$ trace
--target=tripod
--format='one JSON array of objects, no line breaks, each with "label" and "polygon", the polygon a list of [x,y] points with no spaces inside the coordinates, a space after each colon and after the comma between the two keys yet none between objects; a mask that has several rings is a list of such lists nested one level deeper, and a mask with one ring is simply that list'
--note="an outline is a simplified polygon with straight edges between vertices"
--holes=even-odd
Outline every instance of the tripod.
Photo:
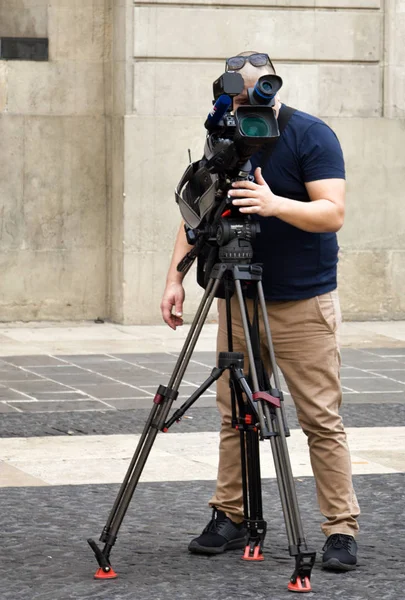
[{"label": "tripod", "polygon": [[[311,592],[310,579],[316,553],[308,549],[303,530],[289,457],[286,438],[289,434],[285,416],[282,391],[280,385],[262,285],[262,268],[258,265],[250,263],[251,251],[239,240],[234,240],[239,248],[243,246],[245,250],[235,250],[235,243],[229,251],[220,248],[220,261],[212,268],[204,294],[167,386],[160,385],[153,400],[153,406],[120,489],[100,538],[105,547],[101,550],[94,540],[88,539],[99,565],[95,579],[111,579],[117,576],[110,564],[110,553],[116,541],[119,530],[158,432],[166,432],[225,371],[229,372],[232,412],[232,424],[240,433],[244,520],[249,533],[243,559],[253,561],[263,560],[263,546],[266,533],[266,522],[263,517],[259,448],[259,440],[270,440],[285,524],[290,555],[295,558],[295,568],[288,584],[288,590],[298,592]],[[168,418],[171,407],[178,395],[178,390],[212,303],[218,293],[221,282],[225,291],[227,313],[228,351],[219,353],[218,364],[203,383],[173,415]],[[243,371],[244,354],[232,351],[232,334],[230,298],[232,288],[236,293],[241,315],[249,363],[250,375],[246,378]],[[265,371],[259,355],[258,335],[255,335],[255,326],[258,322],[259,308],[263,319],[269,352],[274,387],[270,387],[270,380]],[[245,298],[245,288],[248,281],[255,292],[254,313],[251,326]]]}]

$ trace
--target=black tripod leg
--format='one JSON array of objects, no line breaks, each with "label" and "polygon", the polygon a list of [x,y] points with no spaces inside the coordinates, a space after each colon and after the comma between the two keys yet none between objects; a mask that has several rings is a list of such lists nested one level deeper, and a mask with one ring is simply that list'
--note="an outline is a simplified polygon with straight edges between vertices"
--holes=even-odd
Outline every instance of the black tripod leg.
[{"label": "black tripod leg", "polygon": [[[266,430],[265,417],[261,404],[254,402],[252,392],[243,374],[242,369],[234,367],[231,372],[232,377],[235,382],[234,386],[239,388],[245,395],[246,401],[241,400],[238,393],[239,416],[239,427],[243,434],[241,438],[242,478],[244,501],[244,508],[245,520],[248,531],[248,541],[243,558],[247,560],[263,560],[263,548],[267,525],[263,518],[262,495],[261,481],[258,422],[262,431]],[[240,281],[236,278],[235,283],[249,363],[253,389],[259,390],[259,385],[254,356],[252,342],[249,331],[249,321]]]},{"label": "black tripod leg", "polygon": [[267,524],[263,517],[263,512],[261,486],[259,439],[257,428],[252,424],[247,423],[245,432],[247,463],[248,497],[249,497],[248,515],[245,519],[249,534],[249,538],[243,558],[244,560],[255,561],[259,561],[264,560],[263,551],[264,544],[267,528]]},{"label": "black tripod leg", "polygon": [[[250,367],[250,376],[252,381],[253,399],[256,400],[257,412],[262,437],[270,439],[287,534],[290,554],[295,557],[296,561],[295,569],[288,585],[289,591],[307,592],[311,591],[310,577],[316,554],[308,549],[305,540],[301,521],[286,440],[284,424],[285,419],[282,414],[280,400],[260,391],[258,378],[254,360],[254,354],[249,333],[249,322],[240,281],[235,279],[235,287],[237,292]],[[257,281],[258,296],[265,327],[268,345],[272,362],[272,367],[278,386],[277,373],[277,366],[274,359],[274,353],[264,296],[261,281]],[[261,485],[256,493],[261,496]],[[243,378],[239,381],[243,384]],[[248,390],[246,394],[249,399]]]},{"label": "black tripod leg", "polygon": [[[285,424],[286,420],[283,411],[284,407],[282,401],[271,406],[265,401],[259,401],[263,404],[263,408],[270,431],[274,434],[270,438],[280,496],[285,522],[290,555],[296,557],[296,567],[287,588],[291,591],[307,592],[311,591],[310,578],[313,565],[315,561],[316,553],[308,549],[304,534],[292,471],[286,439]],[[257,287],[259,299],[268,345],[272,370],[276,388],[280,390],[280,385],[269,323],[267,315],[267,310],[262,285],[259,280]]]},{"label": "black tripod leg", "polygon": [[110,560],[110,553],[117,539],[117,535],[157,435],[157,433],[163,429],[172,404],[177,397],[180,384],[208,313],[225,270],[220,268],[217,277],[210,279],[182,349],[167,387],[160,385],[154,399],[154,405],[149,416],[128,469],[100,538],[105,545],[102,551],[93,540],[89,538],[88,542],[94,553],[100,567],[94,577],[100,579],[112,578],[117,576],[111,567]]}]

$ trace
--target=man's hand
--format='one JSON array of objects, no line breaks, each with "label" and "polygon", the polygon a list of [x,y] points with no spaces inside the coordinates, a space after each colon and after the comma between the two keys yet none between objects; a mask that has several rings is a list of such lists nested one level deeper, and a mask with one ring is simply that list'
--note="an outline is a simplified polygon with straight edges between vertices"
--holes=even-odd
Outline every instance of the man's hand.
[{"label": "man's hand", "polygon": [[[182,310],[185,294],[184,289],[181,283],[174,282],[167,284],[163,295],[160,307],[163,319],[171,328],[175,330],[177,326],[183,325]],[[174,313],[172,312],[174,307]]]},{"label": "man's hand", "polygon": [[228,192],[230,197],[235,198],[231,204],[242,208],[239,209],[241,213],[250,214],[258,214],[264,217],[277,216],[284,199],[275,195],[262,177],[261,169],[259,166],[254,173],[256,182],[246,181],[239,181],[232,184],[234,189]]}]

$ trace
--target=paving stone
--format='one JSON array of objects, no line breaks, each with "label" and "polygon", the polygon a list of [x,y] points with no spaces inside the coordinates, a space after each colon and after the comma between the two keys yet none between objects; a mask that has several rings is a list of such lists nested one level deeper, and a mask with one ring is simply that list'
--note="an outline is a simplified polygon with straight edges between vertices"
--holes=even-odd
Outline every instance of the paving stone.
[{"label": "paving stone", "polygon": [[[14,389],[10,389],[9,387],[0,387],[0,400],[15,400],[19,399],[23,400],[27,400],[29,396],[27,393],[23,393],[18,391]],[[13,388],[14,386],[14,381],[13,383]]]},{"label": "paving stone", "polygon": [[405,348],[395,347],[397,348],[374,348],[368,352],[371,353],[369,354],[385,357],[385,356],[396,357],[400,357],[405,359]]},{"label": "paving stone", "polygon": [[7,364],[11,364],[19,366],[27,367],[32,366],[46,366],[64,364],[62,359],[47,355],[30,355],[28,356],[13,356],[3,357],[2,360]]},{"label": "paving stone", "polygon": [[[52,411],[58,412],[61,411],[67,412],[76,411],[83,411],[108,410],[109,408],[106,403],[96,400],[73,401],[67,400],[62,402],[52,401]],[[43,401],[27,403],[22,402],[13,404],[11,400],[8,404],[11,406],[28,413],[41,412],[49,412],[49,402],[43,402]]]},{"label": "paving stone", "polygon": [[19,412],[17,406],[14,406],[8,405],[5,401],[1,401],[0,404],[0,413],[4,414],[5,413],[14,413]]},{"label": "paving stone", "polygon": [[117,360],[115,357],[104,354],[77,354],[75,355],[58,355],[58,358],[64,361],[69,362],[76,364],[82,365],[93,364],[97,364],[101,362],[109,362]]},{"label": "paving stone", "polygon": [[177,360],[177,355],[167,353],[137,354],[129,354],[113,354],[114,357],[125,361],[131,363],[145,364],[171,363],[175,364]]},{"label": "paving stone", "polygon": [[[89,397],[86,393],[78,391],[72,390],[61,391],[53,392],[37,392],[35,396],[36,400],[56,401],[69,400],[73,400],[94,399]],[[53,408],[51,404],[50,409]]]},{"label": "paving stone", "polygon": [[343,393],[343,408],[349,404],[361,404],[365,405],[374,404],[401,404],[405,403],[405,392],[392,392],[388,393],[378,392],[373,393],[369,392],[348,392],[344,390]]},{"label": "paving stone", "polygon": [[[143,390],[139,387],[132,386],[118,383],[104,383],[100,385],[92,385],[82,384],[80,387],[81,390],[91,396],[102,399],[115,398],[131,398],[135,396],[146,395],[148,393],[142,394]],[[155,394],[150,392],[151,396]]]},{"label": "paving stone", "polygon": [[349,388],[354,391],[362,392],[377,391],[385,392],[394,391],[405,391],[405,385],[395,381],[394,382],[391,378],[382,377],[378,378],[360,379],[345,378],[342,384],[345,388]]},{"label": "paving stone", "polygon": [[32,381],[38,381],[42,378],[33,373],[20,370],[14,371],[0,371],[0,383],[7,385],[10,382],[31,380]]},{"label": "paving stone", "polygon": [[40,379],[42,380],[31,381],[17,382],[13,382],[11,387],[15,390],[35,397],[35,393],[66,391],[71,388],[57,382],[52,381],[48,379]]},{"label": "paving stone", "polygon": [[80,387],[82,384],[101,385],[109,382],[109,378],[97,373],[83,372],[82,373],[66,374],[62,373],[52,375],[51,379],[55,382],[61,383],[65,385],[69,385],[71,387]]},{"label": "paving stone", "polygon": [[83,368],[75,365],[67,364],[60,365],[51,367],[47,366],[30,367],[29,370],[30,373],[34,373],[43,376],[48,377],[52,379],[52,375],[65,374],[81,374],[86,372]]}]

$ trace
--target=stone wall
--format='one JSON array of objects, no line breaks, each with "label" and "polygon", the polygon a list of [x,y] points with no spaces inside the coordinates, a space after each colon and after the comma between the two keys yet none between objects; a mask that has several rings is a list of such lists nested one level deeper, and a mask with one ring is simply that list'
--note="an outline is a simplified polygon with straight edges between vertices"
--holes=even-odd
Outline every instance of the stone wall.
[{"label": "stone wall", "polygon": [[[339,235],[341,250],[339,277],[344,314],[347,319],[405,319],[405,219],[401,204],[405,182],[403,151],[405,144],[405,0],[255,0],[254,5],[246,0],[18,0],[0,0],[0,35],[49,36],[50,61],[46,63],[0,61],[0,137],[8,151],[0,167],[0,194],[2,201],[0,252],[4,284],[0,292],[0,319],[75,319],[105,316],[117,322],[140,324],[161,322],[159,306],[180,214],[172,193],[188,161],[189,148],[195,161],[203,154],[204,121],[211,105],[213,80],[224,71],[224,57],[247,49],[269,51],[283,80],[282,101],[325,119],[336,130],[345,152],[348,178],[347,219]],[[186,278],[186,319],[192,318],[201,295],[192,271]]]},{"label": "stone wall", "polygon": [[106,173],[106,131],[104,85],[104,65],[110,58],[108,51],[108,14],[103,1],[31,0],[0,0],[0,36],[49,37],[49,62],[22,61],[18,60],[0,61],[0,136],[2,151],[0,166],[0,197],[1,205],[0,266],[2,276],[0,290],[0,320],[83,319],[106,315],[106,222],[107,200]]}]

